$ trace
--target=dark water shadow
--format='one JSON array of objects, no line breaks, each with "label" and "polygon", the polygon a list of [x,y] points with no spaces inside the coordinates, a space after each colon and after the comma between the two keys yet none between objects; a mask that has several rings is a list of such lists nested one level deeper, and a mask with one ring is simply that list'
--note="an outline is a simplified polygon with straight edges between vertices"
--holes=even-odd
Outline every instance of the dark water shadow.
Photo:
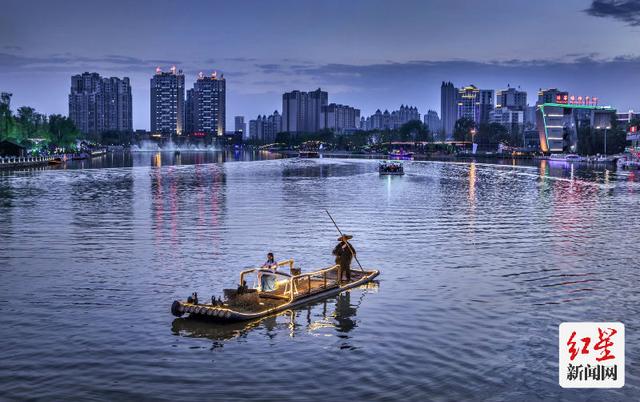
[{"label": "dark water shadow", "polygon": [[379,289],[379,281],[373,281],[362,286],[344,292],[321,301],[312,302],[294,309],[285,310],[273,315],[252,320],[226,323],[217,322],[198,317],[184,317],[174,319],[171,326],[172,335],[196,338],[208,338],[215,343],[245,337],[254,330],[264,330],[265,337],[273,337],[277,332],[284,331],[288,332],[290,337],[294,337],[302,331],[313,330],[321,328],[333,328],[340,338],[349,339],[348,333],[357,327],[356,313],[367,294],[375,292]]}]

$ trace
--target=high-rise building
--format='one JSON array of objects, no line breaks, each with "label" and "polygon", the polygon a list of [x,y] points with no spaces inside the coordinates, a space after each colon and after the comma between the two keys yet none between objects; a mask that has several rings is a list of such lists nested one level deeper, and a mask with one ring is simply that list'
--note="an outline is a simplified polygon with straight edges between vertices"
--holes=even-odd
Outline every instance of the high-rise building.
[{"label": "high-rise building", "polygon": [[242,133],[243,140],[244,139],[248,138],[249,134],[246,129],[246,124],[244,120],[244,116],[235,116],[234,119],[234,129],[237,134],[238,132]]},{"label": "high-rise building", "polygon": [[185,128],[184,124],[185,114],[184,116],[185,97],[184,74],[174,66],[168,72],[164,72],[158,67],[155,74],[150,81],[151,92],[150,90],[151,122],[150,126],[152,133],[173,134],[181,135]]},{"label": "high-rise building", "polygon": [[480,90],[473,85],[469,85],[458,90],[458,102],[457,119],[466,118],[478,122],[480,119]]},{"label": "high-rise building", "polygon": [[531,106],[527,105],[525,109],[525,113],[524,117],[525,123],[525,129],[528,130],[532,130],[536,128],[536,106]]},{"label": "high-rise building", "polygon": [[458,102],[457,119],[464,118],[470,119],[479,124],[487,123],[489,120],[490,114],[493,109],[494,101],[494,90],[483,90],[479,89],[473,85],[469,85],[459,89],[458,92]]},{"label": "high-rise building", "polygon": [[282,116],[283,122],[283,131],[293,133],[313,133],[321,130],[321,117],[322,107],[328,105],[328,93],[319,88],[315,91],[309,92],[294,91],[283,94],[283,112]]},{"label": "high-rise building", "polygon": [[349,106],[332,103],[321,108],[321,129],[327,129],[338,133],[353,132],[358,128],[358,124],[360,120],[360,110]]},{"label": "high-rise building", "polygon": [[445,134],[445,138],[448,140],[452,139],[455,125],[458,118],[458,98],[459,90],[450,82],[442,82],[441,89],[441,109],[440,114],[442,122],[442,126]]},{"label": "high-rise building", "polygon": [[399,129],[404,124],[413,120],[420,120],[420,114],[416,106],[401,105],[399,109],[391,112],[387,110],[382,112],[378,109],[374,114],[365,119],[364,124],[362,128],[366,130],[392,130]]},{"label": "high-rise building", "polygon": [[198,133],[199,135],[220,136],[224,135],[225,131],[226,107],[226,83],[223,75],[218,76],[217,72],[212,73],[209,77],[200,72],[193,88],[187,91],[186,111],[188,132],[191,134]]},{"label": "high-rise building", "polygon": [[69,98],[69,117],[84,135],[96,135],[108,131],[132,132],[132,103],[131,88],[129,78],[125,77],[121,79],[116,77],[104,78],[97,73],[90,73],[86,72],[80,75],[71,76],[71,88]]},{"label": "high-rise building", "polygon": [[536,106],[544,103],[569,103],[569,93],[565,91],[561,91],[556,88],[546,89],[547,90],[540,89],[538,93],[538,100]]},{"label": "high-rise building", "polygon": [[196,119],[195,114],[195,92],[194,87],[190,89],[186,90],[186,97],[184,111],[185,115],[184,120],[184,133],[191,135],[196,132],[195,127],[195,123]]},{"label": "high-rise building", "polygon": [[393,128],[397,129],[410,121],[416,120],[420,121],[421,119],[420,114],[415,106],[402,105],[398,110],[391,113],[392,117],[392,122]]},{"label": "high-rise building", "polygon": [[278,133],[282,131],[282,117],[276,109],[272,115],[268,116],[264,115],[260,115],[255,119],[249,121],[249,139],[260,141],[266,143],[270,143],[274,142]]},{"label": "high-rise building", "polygon": [[427,114],[424,115],[424,123],[432,133],[437,133],[441,131],[442,127],[442,123],[439,117],[437,112],[433,110],[428,110]]},{"label": "high-rise building", "polygon": [[481,89],[479,93],[480,104],[479,105],[479,120],[475,123],[482,124],[489,122],[491,112],[494,110],[494,90],[483,90]]},{"label": "high-rise building", "polygon": [[506,89],[497,91],[496,96],[496,108],[508,108],[512,110],[524,110],[527,106],[527,94],[525,91],[521,91],[514,88],[509,87]]}]

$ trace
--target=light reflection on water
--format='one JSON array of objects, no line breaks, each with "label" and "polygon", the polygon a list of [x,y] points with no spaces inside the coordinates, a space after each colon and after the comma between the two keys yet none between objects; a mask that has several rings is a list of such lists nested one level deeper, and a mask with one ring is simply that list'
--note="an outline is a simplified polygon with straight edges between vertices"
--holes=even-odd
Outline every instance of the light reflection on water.
[{"label": "light reflection on water", "polygon": [[[637,399],[639,382],[632,368],[640,354],[630,346],[638,342],[637,268],[638,182],[635,173],[550,163],[496,166],[480,163],[409,162],[403,177],[378,177],[376,160],[244,160],[256,155],[211,153],[160,155],[159,167],[154,167],[154,155],[112,155],[111,169],[68,169],[1,173],[0,183],[0,310],[3,314],[0,382],[4,398],[83,399],[153,398],[180,399],[335,399],[530,400]],[[170,302],[196,291],[205,298],[235,284],[240,270],[261,262],[268,250],[281,259],[292,257],[305,271],[329,265],[337,233],[321,209],[328,208],[346,233],[352,234],[362,264],[382,271],[378,283],[260,321],[224,326],[173,317],[169,312]],[[561,321],[623,321],[627,327],[627,380],[623,390],[560,390],[557,380],[557,326]]]}]

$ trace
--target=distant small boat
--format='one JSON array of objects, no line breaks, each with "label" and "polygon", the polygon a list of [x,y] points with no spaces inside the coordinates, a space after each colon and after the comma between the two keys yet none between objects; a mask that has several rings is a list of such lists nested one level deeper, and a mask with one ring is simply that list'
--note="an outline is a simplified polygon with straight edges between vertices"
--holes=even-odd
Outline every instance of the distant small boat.
[{"label": "distant small boat", "polygon": [[319,158],[319,152],[315,151],[299,151],[298,156],[300,158]]},{"label": "distant small boat", "polygon": [[179,150],[175,150],[174,153],[175,156],[177,156],[181,155],[181,151]]},{"label": "distant small boat", "polygon": [[409,160],[413,158],[413,153],[409,152],[406,152],[402,150],[394,150],[388,153],[388,155],[389,159],[404,160]]},{"label": "distant small boat", "polygon": [[576,154],[552,154],[548,157],[550,161],[574,162],[578,162],[583,161],[583,158]]},{"label": "distant small boat", "polygon": [[49,160],[48,163],[50,165],[59,165],[63,163],[64,163],[63,159],[59,157],[56,157],[56,158]]},{"label": "distant small boat", "polygon": [[403,163],[399,162],[388,161],[384,161],[379,164],[379,175],[404,175]]}]

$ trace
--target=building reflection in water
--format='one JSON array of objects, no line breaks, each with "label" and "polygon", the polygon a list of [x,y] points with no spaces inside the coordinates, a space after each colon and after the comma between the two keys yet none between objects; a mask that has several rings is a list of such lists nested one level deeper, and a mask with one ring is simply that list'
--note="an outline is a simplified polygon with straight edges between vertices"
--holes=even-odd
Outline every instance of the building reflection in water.
[{"label": "building reflection in water", "polygon": [[177,318],[172,322],[172,331],[174,335],[210,339],[214,341],[214,347],[223,346],[219,342],[248,337],[249,333],[259,334],[270,339],[283,335],[294,338],[305,333],[313,335],[333,331],[342,341],[340,348],[349,347],[345,342],[349,338],[348,333],[357,327],[356,313],[367,294],[378,291],[379,283],[375,281],[355,289],[340,294],[333,298],[294,309],[284,311],[276,315],[250,321],[230,323],[220,323],[187,317]]},{"label": "building reflection in water", "polygon": [[189,167],[180,167],[173,165],[152,169],[150,173],[151,179],[151,209],[154,235],[158,248],[165,249],[166,240],[170,240],[172,246],[169,250],[177,250],[176,246],[184,245],[197,247],[203,244],[193,244],[212,240],[203,248],[214,253],[219,252],[221,239],[219,229],[222,222],[222,216],[225,212],[225,188],[226,176],[222,165],[208,164],[210,165],[196,165]]}]

